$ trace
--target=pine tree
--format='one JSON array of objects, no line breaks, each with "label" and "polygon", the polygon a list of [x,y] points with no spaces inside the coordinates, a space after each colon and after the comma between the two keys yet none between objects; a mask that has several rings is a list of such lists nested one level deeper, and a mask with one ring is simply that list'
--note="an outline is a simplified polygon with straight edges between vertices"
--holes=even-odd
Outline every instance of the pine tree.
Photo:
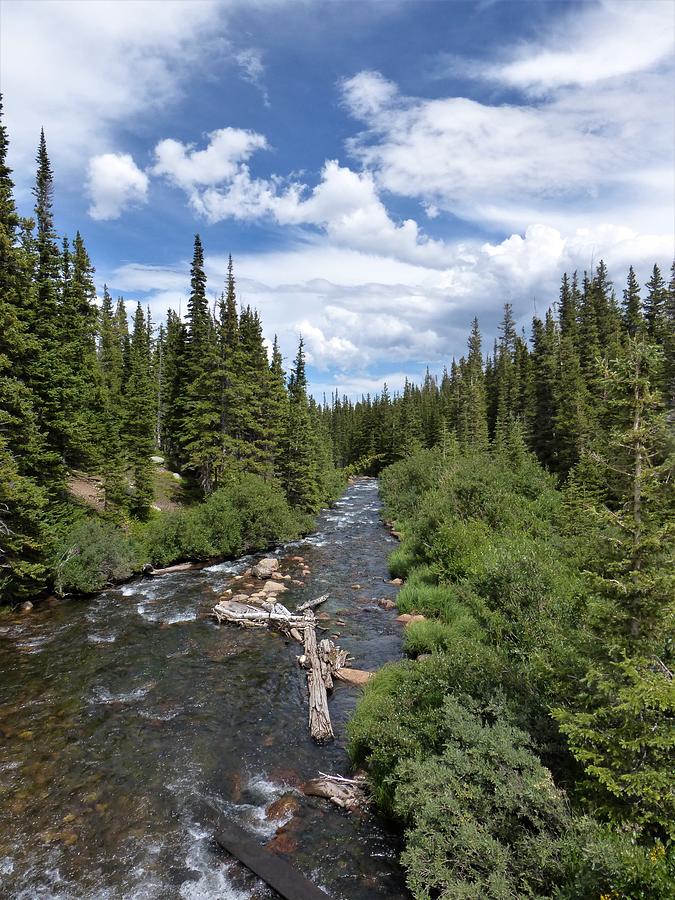
[{"label": "pine tree", "polygon": [[289,401],[284,460],[284,486],[290,503],[308,512],[317,511],[321,500],[318,482],[318,476],[313,427],[308,407],[306,390],[307,386],[305,367],[304,340],[300,338],[298,349],[288,383]]},{"label": "pine tree", "polygon": [[125,405],[124,434],[133,481],[132,510],[140,518],[147,517],[153,497],[151,456],[154,446],[154,420],[152,400],[152,389],[147,339],[146,322],[142,307],[138,302],[134,317],[133,330],[130,346],[130,372],[125,394]]},{"label": "pine tree", "polygon": [[644,303],[646,324],[649,337],[656,342],[663,345],[668,330],[667,317],[668,291],[658,265],[654,265],[651,276],[646,285],[648,292]]},{"label": "pine tree", "polygon": [[645,326],[641,302],[639,285],[633,267],[630,265],[626,288],[623,293],[623,319],[624,327],[630,337],[634,337],[642,331]]},{"label": "pine tree", "polygon": [[182,465],[186,472],[192,475],[203,494],[208,495],[216,488],[222,476],[222,455],[218,429],[220,418],[218,372],[219,345],[216,327],[210,315],[206,295],[206,280],[203,249],[199,235],[195,235],[191,270],[191,291],[188,305],[186,339],[184,360],[186,381],[183,414],[179,436]]},{"label": "pine tree", "polygon": [[504,316],[500,325],[500,339],[495,358],[494,384],[495,408],[495,418],[494,435],[495,443],[498,447],[503,444],[510,429],[510,425],[516,418],[518,387],[517,373],[514,365],[517,337],[511,304],[507,303],[504,307]]},{"label": "pine tree", "polygon": [[272,472],[275,477],[281,478],[283,474],[284,442],[287,428],[288,410],[288,397],[283,366],[283,359],[276,334],[274,338],[273,348],[264,413],[267,417],[269,425],[272,455]]},{"label": "pine tree", "polygon": [[[456,405],[457,433],[460,444],[476,450],[483,450],[487,448],[488,440],[486,399],[485,394],[485,382],[483,370],[482,343],[478,319],[474,318],[468,343],[469,354],[462,369],[462,388]],[[457,378],[458,374],[456,370],[453,378]]]},{"label": "pine tree", "polygon": [[34,280],[31,287],[33,298],[29,304],[29,317],[27,323],[36,340],[36,353],[29,359],[27,376],[28,384],[38,397],[39,413],[46,433],[49,446],[64,459],[68,447],[67,422],[64,416],[63,401],[68,373],[60,354],[59,311],[59,284],[61,277],[58,245],[53,219],[53,174],[47,151],[44,131],[41,132],[37,156],[37,174],[33,192],[35,199],[36,231],[35,241],[29,248],[34,251]]},{"label": "pine tree", "polygon": [[557,330],[550,310],[546,317],[546,325],[536,316],[533,321],[532,341],[533,345],[532,358],[532,408],[530,426],[530,446],[542,464],[550,468],[554,463],[556,447],[556,358]]},{"label": "pine tree", "polygon": [[587,651],[591,661],[584,687],[557,715],[572,751],[585,770],[597,804],[615,819],[632,821],[672,836],[675,807],[668,787],[674,742],[672,723],[675,712],[672,677],[663,661],[667,657],[674,610],[675,572],[673,516],[670,483],[673,461],[664,456],[666,421],[658,386],[662,361],[660,350],[640,336],[629,339],[626,356],[604,369],[611,425],[604,453],[596,459],[605,476],[605,497],[589,509],[598,526],[594,563],[594,595],[590,609],[591,635]]}]

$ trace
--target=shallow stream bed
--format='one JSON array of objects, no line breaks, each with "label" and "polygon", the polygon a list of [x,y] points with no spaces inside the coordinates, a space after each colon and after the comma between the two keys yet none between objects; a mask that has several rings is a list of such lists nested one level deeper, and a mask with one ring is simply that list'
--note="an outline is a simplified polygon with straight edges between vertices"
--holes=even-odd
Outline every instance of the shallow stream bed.
[{"label": "shallow stream bed", "polygon": [[[344,728],[358,696],[357,689],[337,683],[329,704],[337,739],[327,746],[317,747],[307,735],[306,677],[296,664],[298,645],[274,633],[215,625],[209,614],[217,598],[252,561],[248,559],[131,583],[86,600],[71,600],[0,624],[0,897],[21,900],[45,898],[239,900],[277,896],[219,849],[212,837],[219,820],[230,817],[262,841],[276,838],[276,848],[337,900],[408,897],[398,863],[398,839],[371,815],[351,816],[297,791],[299,784],[321,772],[348,773]],[[293,585],[282,600],[290,608],[327,591],[331,596],[323,608],[331,617],[320,622],[354,658],[355,667],[373,669],[401,655],[401,628],[392,612],[378,607],[376,599],[396,593],[387,583],[386,559],[394,541],[380,521],[377,482],[365,478],[352,485],[335,507],[320,516],[314,534],[277,552],[282,559],[302,555],[311,569],[303,587]],[[265,811],[274,800],[287,794],[289,821],[268,821]]]}]

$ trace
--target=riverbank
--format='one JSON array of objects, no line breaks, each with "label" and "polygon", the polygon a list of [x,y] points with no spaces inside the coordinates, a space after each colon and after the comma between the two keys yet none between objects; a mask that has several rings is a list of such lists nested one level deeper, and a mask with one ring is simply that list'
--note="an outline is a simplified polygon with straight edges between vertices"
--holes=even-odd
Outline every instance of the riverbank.
[{"label": "riverbank", "polygon": [[[66,506],[58,518],[59,524],[51,532],[51,547],[45,559],[44,589],[38,594],[17,593],[13,606],[29,610],[38,602],[70,596],[92,596],[107,587],[128,582],[149,567],[165,567],[184,562],[206,565],[237,558],[245,553],[265,551],[310,532],[314,526],[314,517],[290,506],[278,483],[243,473],[237,481],[222,488],[201,503],[172,510],[154,511],[147,522],[117,521],[80,507]],[[332,503],[338,495],[334,493],[324,499],[327,506]]]},{"label": "riverbank", "polygon": [[[0,873],[8,896],[25,899],[51,894],[82,900],[129,897],[143,891],[146,898],[235,899],[262,897],[257,881],[226,858],[211,840],[220,817],[230,818],[282,853],[332,896],[354,900],[408,898],[398,860],[400,840],[369,812],[352,817],[322,800],[302,796],[299,787],[322,771],[349,775],[345,728],[358,698],[358,689],[337,682],[329,703],[336,741],[318,748],[306,731],[307,678],[296,663],[297,645],[271,634],[217,626],[210,613],[218,597],[244,580],[238,579],[254,560],[247,558],[128,584],[104,591],[88,601],[67,601],[19,619],[8,632],[0,628],[3,679],[0,685],[0,767],[4,789],[0,794]],[[402,632],[394,611],[377,605],[379,597],[395,598],[397,586],[388,584],[387,556],[397,543],[380,521],[377,482],[368,479],[352,485],[334,507],[319,515],[314,533],[278,548],[278,559],[302,556],[311,572],[283,596],[292,609],[321,594],[330,593],[320,625],[328,637],[339,634],[339,643],[361,668],[375,670],[402,655]],[[265,818],[271,803],[291,794],[294,814],[282,822]]]},{"label": "riverbank", "polygon": [[[386,512],[399,526],[404,540],[389,558],[391,572],[406,578],[397,603],[402,613],[427,616],[406,628],[405,645],[410,659],[384,668],[367,686],[350,726],[350,749],[354,762],[367,768],[378,808],[405,828],[406,849],[402,857],[413,896],[539,897],[572,900],[581,897],[672,899],[675,870],[671,784],[673,691],[667,647],[629,660],[610,651],[617,638],[619,613],[599,591],[601,569],[592,549],[608,544],[606,532],[597,532],[599,517],[587,514],[573,485],[566,493],[518,443],[494,452],[421,451],[385,470],[380,481]],[[667,643],[667,628],[652,640],[652,649]],[[581,705],[576,732],[567,725]]]}]

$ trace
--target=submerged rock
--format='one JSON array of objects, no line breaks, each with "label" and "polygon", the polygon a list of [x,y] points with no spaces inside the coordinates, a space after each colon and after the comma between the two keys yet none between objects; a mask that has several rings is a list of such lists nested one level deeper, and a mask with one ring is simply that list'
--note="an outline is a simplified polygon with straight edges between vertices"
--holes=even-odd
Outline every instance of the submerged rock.
[{"label": "submerged rock", "polygon": [[378,605],[382,608],[386,610],[390,610],[396,608],[396,603],[389,598],[380,598],[378,601]]},{"label": "submerged rock", "polygon": [[287,819],[298,811],[299,807],[299,803],[297,797],[292,793],[289,792],[284,794],[268,806],[265,812],[265,816],[268,821],[279,821]]}]

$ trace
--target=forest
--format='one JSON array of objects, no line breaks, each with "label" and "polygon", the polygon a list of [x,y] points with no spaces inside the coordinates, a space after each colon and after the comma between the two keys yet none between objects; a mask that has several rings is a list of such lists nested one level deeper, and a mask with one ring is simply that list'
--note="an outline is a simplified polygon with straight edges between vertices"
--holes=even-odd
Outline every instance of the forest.
[{"label": "forest", "polygon": [[[199,235],[195,236],[185,319],[172,310],[157,328],[138,302],[130,326],[124,299],[114,302],[106,288],[97,307],[93,267],[79,231],[72,241],[58,235],[54,227],[53,176],[44,134],[40,137],[34,193],[34,219],[18,215],[7,160],[8,134],[0,124],[0,536],[0,602],[15,603],[47,590],[88,593],[140,570],[143,565],[237,555],[307,531],[313,514],[340,492],[343,482],[333,465],[331,441],[318,406],[308,392],[302,339],[288,378],[276,341],[270,361],[263,341],[261,321],[255,309],[238,307],[231,259],[226,284],[213,306],[208,301],[203,249]],[[175,493],[168,469],[160,479],[152,455],[177,470],[181,502],[163,510],[157,505],[158,493]],[[79,473],[96,476],[94,506],[79,502],[72,489]]]},{"label": "forest", "polygon": [[[44,594],[88,594],[155,564],[235,557],[311,531],[313,516],[340,496],[349,475],[379,475],[385,517],[403,538],[389,560],[391,576],[403,579],[398,611],[422,617],[405,628],[406,660],[386,665],[367,686],[348,729],[351,760],[367,770],[377,809],[405,833],[403,862],[414,898],[665,898],[675,896],[673,750],[675,691],[673,684],[675,316],[675,266],[668,282],[656,264],[644,288],[631,267],[619,297],[602,260],[592,272],[563,274],[558,299],[521,334],[507,303],[496,343],[486,354],[477,318],[471,325],[466,354],[437,377],[355,401],[336,395],[317,404],[308,387],[302,338],[288,373],[276,339],[269,359],[257,310],[238,306],[233,258],[225,282],[209,301],[201,238],[195,234],[185,316],[171,309],[160,324],[138,303],[129,319],[125,300],[96,292],[93,266],[79,231],[70,241],[54,225],[54,178],[43,133],[38,144],[33,217],[21,217],[15,204],[6,130],[0,121],[0,602],[12,607]],[[74,488],[86,480],[95,487],[86,503]]]},{"label": "forest", "polygon": [[405,580],[398,598],[398,611],[418,616],[405,628],[407,662],[387,665],[367,688],[349,728],[353,764],[367,767],[379,809],[405,829],[408,883],[415,898],[669,898],[675,896],[673,753],[675,749],[673,650],[675,590],[673,453],[675,277],[668,286],[655,265],[643,298],[632,267],[619,304],[602,261],[592,276],[563,275],[558,302],[543,320],[533,319],[530,341],[517,334],[508,304],[493,354],[484,361],[478,322],[473,322],[466,355],[438,380],[428,374],[422,386],[407,384],[401,396],[381,395],[354,403],[336,398],[328,412],[338,461],[357,471],[379,472],[386,515],[403,539],[389,559],[391,575]]}]

